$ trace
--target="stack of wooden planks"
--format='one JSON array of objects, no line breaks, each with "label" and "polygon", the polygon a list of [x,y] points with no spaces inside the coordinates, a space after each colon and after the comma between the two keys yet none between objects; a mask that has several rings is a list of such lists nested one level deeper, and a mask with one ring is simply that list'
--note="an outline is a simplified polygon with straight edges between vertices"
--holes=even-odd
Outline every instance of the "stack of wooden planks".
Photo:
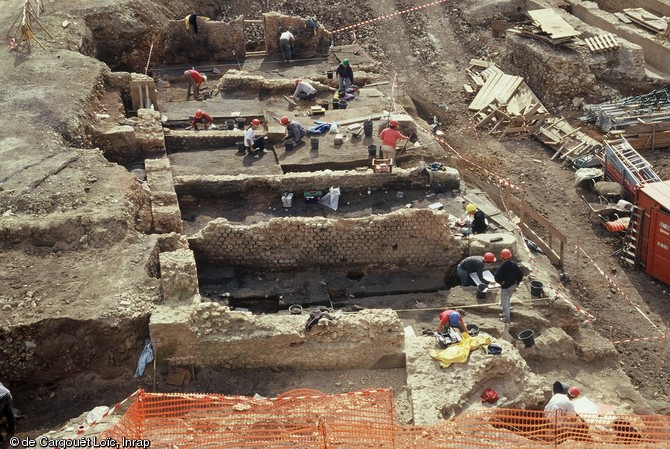
[{"label": "stack of wooden planks", "polygon": [[532,25],[523,25],[508,29],[507,31],[540,40],[553,45],[558,45],[570,43],[573,39],[582,33],[577,31],[560,16],[557,10],[550,8],[544,8],[546,9],[532,10],[527,11],[528,16],[532,19]]},{"label": "stack of wooden planks", "polygon": [[550,117],[532,134],[544,144],[555,150],[552,160],[558,157],[566,163],[571,163],[585,155],[594,153],[602,148],[602,144],[579,130],[581,128],[573,128],[564,118]]},{"label": "stack of wooden planks", "polygon": [[622,10],[626,18],[638,25],[650,31],[657,33],[662,33],[666,31],[667,27],[667,22],[663,19],[641,8],[628,8]]},{"label": "stack of wooden planks", "polygon": [[489,134],[500,133],[500,138],[512,133],[532,133],[537,129],[548,114],[545,108],[524,82],[522,77],[506,74],[494,64],[479,60],[473,59],[466,70],[471,77],[474,85],[479,90],[468,108],[477,112],[470,118],[476,128],[490,126]]}]

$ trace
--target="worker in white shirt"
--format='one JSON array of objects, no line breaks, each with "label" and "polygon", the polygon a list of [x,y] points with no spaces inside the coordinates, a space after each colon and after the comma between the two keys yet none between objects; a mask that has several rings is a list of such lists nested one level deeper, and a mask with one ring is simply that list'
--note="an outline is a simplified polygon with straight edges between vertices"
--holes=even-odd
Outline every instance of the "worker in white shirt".
[{"label": "worker in white shirt", "polygon": [[295,42],[295,38],[291,32],[286,30],[280,35],[279,42],[279,46],[281,50],[284,62],[286,63],[293,62],[292,51],[292,47]]},{"label": "worker in white shirt", "polygon": [[297,98],[304,100],[311,100],[315,98],[317,94],[317,90],[307,81],[304,81],[300,79],[296,79],[294,82],[295,86],[295,90],[292,97]]}]

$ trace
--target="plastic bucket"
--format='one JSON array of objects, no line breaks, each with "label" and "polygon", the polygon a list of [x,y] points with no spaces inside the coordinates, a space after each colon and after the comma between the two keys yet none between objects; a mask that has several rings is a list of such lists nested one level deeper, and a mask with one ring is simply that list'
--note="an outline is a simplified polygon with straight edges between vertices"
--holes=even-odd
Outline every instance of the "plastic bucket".
[{"label": "plastic bucket", "polygon": [[226,120],[225,123],[227,127],[228,130],[233,130],[235,127],[235,123],[237,123],[233,120]]},{"label": "plastic bucket", "polygon": [[534,280],[530,282],[530,292],[532,296],[542,296],[543,294],[543,283],[539,281]]},{"label": "plastic bucket", "polygon": [[326,72],[327,78],[328,79],[333,79],[334,75],[334,72],[332,71],[328,71]]},{"label": "plastic bucket", "polygon": [[480,330],[479,327],[473,324],[467,324],[466,327],[468,334],[473,337],[478,335]]},{"label": "plastic bucket", "polygon": [[341,108],[339,106],[339,100],[337,99],[333,99],[332,102],[333,110]]},{"label": "plastic bucket", "polygon": [[348,103],[348,102],[344,100],[340,100],[339,103],[339,109],[347,109]]},{"label": "plastic bucket", "polygon": [[329,104],[331,104],[327,101],[325,101],[321,103],[321,107],[326,110],[330,109],[329,108]]},{"label": "plastic bucket", "polygon": [[372,120],[367,119],[369,120],[365,120],[363,124],[364,132],[365,137],[369,137],[368,138],[372,137],[373,129],[373,124]]},{"label": "plastic bucket", "polygon": [[534,334],[533,330],[524,330],[518,334],[518,339],[520,339],[524,344],[524,346],[528,348],[533,346],[534,344]]},{"label": "plastic bucket", "polygon": [[315,137],[311,137],[313,138],[310,138],[311,149],[314,150],[318,150],[319,146],[319,139]]},{"label": "plastic bucket", "polygon": [[240,117],[236,119],[238,129],[244,129],[245,124],[247,119]]},{"label": "plastic bucket", "polygon": [[236,142],[236,145],[238,153],[245,153],[245,151],[246,151],[244,142]]},{"label": "plastic bucket", "polygon": [[286,151],[292,151],[294,147],[294,142],[291,140],[287,141],[284,141],[284,147]]},{"label": "plastic bucket", "polygon": [[570,387],[568,384],[563,383],[559,381],[556,381],[553,385],[553,393],[556,394],[567,394],[567,392]]},{"label": "plastic bucket", "polygon": [[372,144],[370,145],[368,145],[368,153],[369,157],[375,158],[376,157],[377,147],[376,145]]},{"label": "plastic bucket", "polygon": [[486,293],[488,293],[488,285],[486,284],[479,284],[477,287],[477,291],[476,298],[479,299],[483,299],[486,297]]}]

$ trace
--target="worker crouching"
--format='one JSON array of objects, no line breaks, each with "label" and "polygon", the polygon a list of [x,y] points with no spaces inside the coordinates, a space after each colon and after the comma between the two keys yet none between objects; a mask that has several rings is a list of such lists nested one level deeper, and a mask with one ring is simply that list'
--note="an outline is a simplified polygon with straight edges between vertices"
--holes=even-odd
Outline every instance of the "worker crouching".
[{"label": "worker crouching", "polygon": [[213,122],[212,117],[207,113],[199,109],[195,114],[191,126],[193,130],[197,131],[199,125],[202,125],[204,130],[207,130]]},{"label": "worker crouching", "polygon": [[292,141],[294,146],[296,146],[302,143],[302,139],[306,136],[307,132],[305,127],[299,122],[290,120],[287,116],[280,117],[280,124],[286,127],[286,135],[283,139],[283,141]]}]

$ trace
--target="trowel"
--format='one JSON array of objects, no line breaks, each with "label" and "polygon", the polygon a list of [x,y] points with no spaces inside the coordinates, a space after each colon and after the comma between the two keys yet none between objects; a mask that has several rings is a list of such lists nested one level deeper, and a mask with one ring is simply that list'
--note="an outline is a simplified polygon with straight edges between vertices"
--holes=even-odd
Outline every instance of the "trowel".
[{"label": "trowel", "polygon": [[420,309],[421,309],[427,308],[427,304],[426,306],[423,302],[419,302],[419,301],[415,299],[415,308]]}]

